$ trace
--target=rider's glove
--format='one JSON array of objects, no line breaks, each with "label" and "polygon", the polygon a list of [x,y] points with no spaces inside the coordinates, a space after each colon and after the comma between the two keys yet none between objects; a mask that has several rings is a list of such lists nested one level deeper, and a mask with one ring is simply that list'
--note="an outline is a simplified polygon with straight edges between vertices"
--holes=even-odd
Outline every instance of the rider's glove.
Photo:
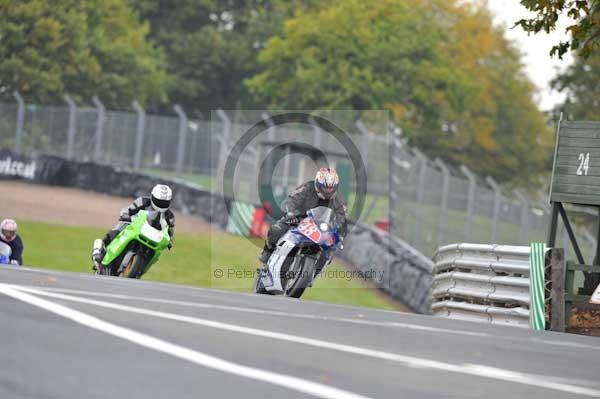
[{"label": "rider's glove", "polygon": [[299,224],[302,219],[300,216],[295,215],[292,213],[287,213],[285,217],[285,223],[289,225],[295,225]]}]

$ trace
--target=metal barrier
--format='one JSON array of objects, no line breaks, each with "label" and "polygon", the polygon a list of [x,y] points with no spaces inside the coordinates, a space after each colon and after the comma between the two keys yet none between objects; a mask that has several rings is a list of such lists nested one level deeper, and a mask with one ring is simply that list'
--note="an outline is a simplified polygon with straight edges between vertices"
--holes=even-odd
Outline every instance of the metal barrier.
[{"label": "metal barrier", "polygon": [[432,311],[434,315],[458,319],[530,327],[530,247],[470,244],[461,243],[440,247],[434,256],[434,275],[432,289]]}]

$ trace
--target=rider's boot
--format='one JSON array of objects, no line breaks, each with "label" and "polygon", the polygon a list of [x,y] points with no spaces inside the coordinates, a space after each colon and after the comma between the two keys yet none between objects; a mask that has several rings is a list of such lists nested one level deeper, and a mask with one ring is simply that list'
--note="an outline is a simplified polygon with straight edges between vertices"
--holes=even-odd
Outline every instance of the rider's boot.
[{"label": "rider's boot", "polygon": [[273,253],[273,248],[269,248],[269,247],[266,243],[262,251],[258,257],[258,259],[262,265],[263,269],[266,269],[267,265],[268,262],[269,264],[269,259]]},{"label": "rider's boot", "polygon": [[105,252],[104,242],[100,239],[96,239],[93,244],[92,255],[93,269],[100,272],[103,268],[101,262],[105,255],[106,251]]}]

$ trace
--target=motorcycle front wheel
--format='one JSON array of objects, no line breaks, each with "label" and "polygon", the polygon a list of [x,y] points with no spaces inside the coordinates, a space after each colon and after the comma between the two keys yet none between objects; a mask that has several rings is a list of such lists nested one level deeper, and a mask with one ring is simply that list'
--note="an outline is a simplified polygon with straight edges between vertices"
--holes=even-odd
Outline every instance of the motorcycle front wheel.
[{"label": "motorcycle front wheel", "polygon": [[315,261],[312,257],[300,254],[294,260],[288,272],[289,277],[286,282],[285,295],[291,297],[300,298],[305,290],[305,289],[309,287],[312,281],[314,274]]},{"label": "motorcycle front wheel", "polygon": [[145,262],[144,257],[138,254],[135,254],[129,258],[129,261],[122,273],[121,276],[125,278],[140,278],[144,268]]}]

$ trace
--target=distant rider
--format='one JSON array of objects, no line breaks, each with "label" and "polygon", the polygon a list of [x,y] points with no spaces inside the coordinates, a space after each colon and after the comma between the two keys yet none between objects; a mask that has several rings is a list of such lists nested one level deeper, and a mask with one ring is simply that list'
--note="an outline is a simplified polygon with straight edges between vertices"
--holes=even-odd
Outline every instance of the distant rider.
[{"label": "distant rider", "polygon": [[0,224],[0,241],[8,245],[11,249],[10,263],[16,265],[22,265],[22,255],[24,247],[21,237],[17,233],[17,224],[14,220],[10,219],[4,219]]},{"label": "distant rider", "polygon": [[343,238],[347,232],[347,210],[342,198],[337,193],[339,182],[339,176],[334,168],[320,168],[316,175],[315,180],[304,183],[289,194],[287,199],[282,203],[282,210],[287,213],[278,221],[272,225],[269,229],[264,247],[258,259],[264,266],[273,252],[278,241],[291,227],[298,225],[301,220],[306,216],[307,211],[319,206],[323,206],[331,208],[336,215],[336,220],[340,227],[340,234]]},{"label": "distant rider", "polygon": [[99,239],[95,240],[92,253],[92,259],[94,263],[94,267],[97,271],[99,265],[106,254],[106,248],[115,237],[131,222],[131,218],[141,210],[151,211],[153,210],[162,213],[165,220],[169,227],[170,242],[167,249],[172,249],[175,223],[175,217],[170,208],[172,197],[172,191],[170,187],[166,185],[158,184],[152,190],[150,196],[145,196],[139,197],[128,207],[122,209],[119,219],[119,223],[113,229],[108,232],[102,240]]}]

